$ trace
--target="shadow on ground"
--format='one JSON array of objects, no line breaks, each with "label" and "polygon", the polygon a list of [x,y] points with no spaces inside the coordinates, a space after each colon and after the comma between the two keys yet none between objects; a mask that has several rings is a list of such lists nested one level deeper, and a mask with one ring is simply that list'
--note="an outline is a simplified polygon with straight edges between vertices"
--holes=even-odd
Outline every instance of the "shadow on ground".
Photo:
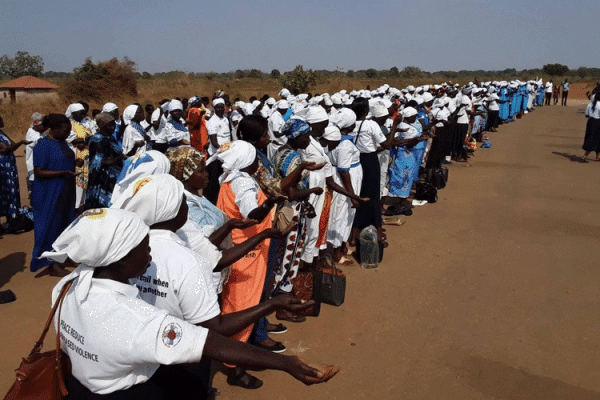
[{"label": "shadow on ground", "polygon": [[20,272],[22,272],[26,269],[25,265],[26,255],[24,252],[17,252],[0,259],[0,288],[7,284],[14,275]]},{"label": "shadow on ground", "polygon": [[573,162],[585,163],[585,162],[580,155],[575,155],[567,153],[559,152],[552,152],[552,154],[558,155],[566,158]]},{"label": "shadow on ground", "polygon": [[596,400],[600,398],[600,393],[579,387],[551,378],[535,375],[495,361],[490,360],[480,356],[472,356],[464,359],[458,368],[454,370],[456,377],[462,382],[470,386],[481,393],[500,399],[538,400],[543,399],[566,400]]}]

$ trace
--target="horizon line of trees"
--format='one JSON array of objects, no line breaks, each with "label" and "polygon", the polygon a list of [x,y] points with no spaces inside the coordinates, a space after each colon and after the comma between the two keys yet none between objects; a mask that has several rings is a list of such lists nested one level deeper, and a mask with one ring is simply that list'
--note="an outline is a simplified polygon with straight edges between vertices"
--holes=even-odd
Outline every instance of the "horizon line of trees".
[{"label": "horizon line of trees", "polygon": [[[583,66],[576,69],[569,69],[567,65],[557,64],[546,64],[542,68],[526,69],[518,70],[514,68],[507,68],[503,70],[445,70],[430,72],[415,66],[406,66],[401,70],[396,66],[389,69],[378,70],[373,68],[357,70],[350,69],[345,71],[338,67],[334,70],[319,69],[304,71],[310,74],[314,74],[316,81],[320,78],[341,77],[369,79],[386,78],[424,78],[432,76],[439,76],[449,79],[472,78],[470,77],[487,78],[526,77],[537,75],[563,76],[584,78],[600,77],[600,68],[588,67]],[[298,68],[283,73],[276,69],[266,72],[259,69],[239,69],[227,72],[186,72],[177,70],[165,72],[150,73],[146,71],[138,72],[135,63],[126,57],[123,62],[130,66],[137,79],[170,78],[199,78],[211,80],[216,79],[262,79],[266,78],[281,79],[294,73]],[[15,78],[25,75],[30,75],[39,77],[63,79],[72,77],[83,67],[91,65],[91,58],[86,59],[85,65],[75,68],[72,72],[52,71],[44,72],[44,62],[40,56],[32,56],[28,52],[20,51],[12,58],[7,55],[0,56],[0,75],[4,78]],[[116,58],[95,64],[114,62]]]}]

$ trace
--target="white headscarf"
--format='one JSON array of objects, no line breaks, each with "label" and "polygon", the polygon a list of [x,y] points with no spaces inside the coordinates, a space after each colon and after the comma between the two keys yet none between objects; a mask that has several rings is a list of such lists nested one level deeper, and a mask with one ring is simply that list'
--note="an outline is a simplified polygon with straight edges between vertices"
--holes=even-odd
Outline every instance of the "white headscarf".
[{"label": "white headscarf", "polygon": [[377,118],[389,115],[389,113],[388,108],[387,108],[382,100],[377,100],[372,103],[370,107],[370,112],[373,118]]},{"label": "white headscarf", "polygon": [[65,113],[65,116],[70,119],[72,118],[72,113],[83,110],[85,110],[85,108],[79,103],[74,103],[69,105]]},{"label": "white headscarf", "polygon": [[212,101],[213,108],[214,107],[219,104],[223,104],[224,106],[225,102],[224,99],[220,98],[217,98]]},{"label": "white headscarf", "polygon": [[161,174],[146,177],[133,182],[117,200],[113,202],[111,208],[115,208],[136,213],[149,227],[157,223],[172,220],[178,213],[181,205],[184,192],[183,183],[169,174]]},{"label": "white headscarf", "polygon": [[236,173],[252,164],[256,158],[256,150],[254,146],[247,142],[242,140],[236,140],[238,141],[228,142],[220,146],[217,152],[210,157],[207,161],[207,165],[218,159],[223,163],[222,166],[224,172],[219,180],[223,183],[232,179]]},{"label": "white headscarf", "polygon": [[125,124],[125,125],[129,125],[134,117],[137,111],[140,106],[138,105],[132,104],[125,108],[123,112],[123,120]]},{"label": "white headscarf", "polygon": [[356,123],[356,114],[351,109],[347,108],[341,108],[338,113],[335,114],[332,118],[332,122],[340,129],[344,129],[349,127]]},{"label": "white headscarf", "polygon": [[149,228],[140,217],[130,212],[120,210],[101,208],[86,211],[65,229],[52,245],[53,251],[44,252],[41,257],[63,262],[68,258],[81,265],[70,274],[61,280],[54,290],[56,294],[65,283],[78,277],[74,290],[76,301],[80,304],[87,298],[91,285],[94,269],[107,266],[120,260],[143,241],[149,232]]},{"label": "white headscarf", "polygon": [[104,105],[102,109],[102,112],[110,112],[115,110],[118,109],[118,106],[114,103],[109,102]]},{"label": "white headscarf", "polygon": [[409,118],[416,115],[418,113],[416,109],[412,107],[406,107],[402,112],[402,116],[405,118]]},{"label": "white headscarf", "polygon": [[168,107],[169,112],[171,112],[177,110],[183,110],[183,104],[178,100],[174,99],[170,101]]},{"label": "white headscarf", "polygon": [[167,174],[170,170],[170,161],[165,155],[158,151],[154,150],[149,150],[142,154],[137,154],[129,158],[125,161],[112,193],[112,202],[116,201],[125,191],[129,185],[143,177],[159,174]]},{"label": "white headscarf", "polygon": [[326,140],[333,141],[337,141],[341,140],[341,133],[339,129],[336,125],[331,124],[326,127],[323,135],[322,138]]},{"label": "white headscarf", "polygon": [[161,116],[161,111],[162,111],[160,107],[154,110],[151,116],[151,122],[155,122],[158,121]]}]

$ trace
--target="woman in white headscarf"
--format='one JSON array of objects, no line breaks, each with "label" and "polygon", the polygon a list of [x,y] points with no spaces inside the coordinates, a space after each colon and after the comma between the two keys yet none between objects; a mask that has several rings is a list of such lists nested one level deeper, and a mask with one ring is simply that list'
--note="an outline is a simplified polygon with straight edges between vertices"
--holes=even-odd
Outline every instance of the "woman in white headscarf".
[{"label": "woman in white headscarf", "polygon": [[[217,202],[217,206],[226,213],[230,219],[251,219],[259,221],[256,225],[243,229],[233,230],[232,235],[233,244],[242,243],[262,231],[271,227],[273,218],[271,211],[276,202],[274,198],[267,197],[256,181],[252,176],[258,170],[258,161],[256,155],[256,149],[248,142],[239,140],[222,145],[212,157],[208,160],[208,164],[217,160],[221,161],[224,172],[219,179],[221,185]],[[259,303],[263,291],[267,267],[270,240],[265,240],[245,257],[234,263],[231,270],[228,282],[224,285],[222,293],[222,314],[232,313],[255,306]],[[261,384],[241,367],[232,367],[229,372],[229,383],[247,387],[257,387]],[[253,326],[253,324],[232,337],[245,343],[249,339]]]},{"label": "woman in white headscarf", "polygon": [[173,99],[168,104],[169,117],[165,126],[166,131],[165,132],[169,147],[168,150],[181,146],[189,146],[191,142],[190,133],[186,126],[186,122],[183,118],[183,105],[179,100]]},{"label": "woman in white headscarf", "polygon": [[139,123],[145,119],[145,113],[142,107],[136,104],[132,104],[125,108],[123,115],[123,120],[126,126],[123,136],[122,146],[123,148],[123,153],[128,157],[132,156],[135,154],[143,154],[146,150],[146,133],[144,129]]},{"label": "woman in white headscarf", "polygon": [[129,185],[143,177],[156,174],[164,174],[169,172],[170,168],[170,163],[167,157],[159,151],[151,150],[141,154],[137,154],[125,160],[120,174],[117,179],[113,192],[112,197],[113,202],[121,195],[123,194]]},{"label": "woman in white headscarf", "polygon": [[224,362],[234,362],[251,366],[284,370],[307,384],[322,382],[334,375],[310,367],[296,358],[277,355],[230,340],[205,328],[196,326],[148,304],[137,297],[138,289],[128,281],[145,273],[151,261],[148,232],[148,226],[134,213],[113,209],[93,209],[85,212],[64,231],[53,244],[53,251],[43,253],[44,257],[63,262],[69,259],[80,266],[56,285],[52,294],[53,303],[65,288],[66,292],[58,321],[58,313],[53,323],[60,334],[62,348],[70,358],[72,365],[72,376],[69,383],[70,398],[83,399],[110,399],[133,398],[156,399],[187,398],[191,392],[203,399],[206,393],[198,379],[178,364],[197,362],[204,356]]}]

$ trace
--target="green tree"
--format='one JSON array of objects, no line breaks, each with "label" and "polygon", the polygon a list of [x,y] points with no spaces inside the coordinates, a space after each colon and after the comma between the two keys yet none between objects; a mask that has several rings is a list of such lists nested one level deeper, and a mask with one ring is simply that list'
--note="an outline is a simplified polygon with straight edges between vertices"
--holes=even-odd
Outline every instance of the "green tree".
[{"label": "green tree", "polygon": [[346,76],[350,78],[353,78],[355,74],[355,71],[351,69],[346,72]]},{"label": "green tree", "polygon": [[589,75],[589,71],[588,68],[584,67],[579,67],[576,71],[577,76],[578,76],[583,79],[584,78]]},{"label": "green tree", "polygon": [[256,69],[251,69],[251,70],[248,75],[251,78],[257,79],[262,77],[262,73],[260,70]]},{"label": "green tree", "polygon": [[280,77],[281,75],[280,71],[277,69],[273,69],[271,72],[271,77],[276,79]]},{"label": "green tree", "polygon": [[395,66],[389,70],[389,76],[394,77],[398,77],[400,76],[400,72],[398,68]]},{"label": "green tree", "polygon": [[235,71],[235,77],[239,79],[246,77],[245,76],[245,75],[244,71],[243,71],[239,69]]},{"label": "green tree", "polygon": [[564,76],[569,70],[569,69],[566,65],[558,64],[547,64],[542,67],[543,72],[549,75],[554,76]]},{"label": "green tree", "polygon": [[39,56],[31,56],[28,52],[20,51],[16,53],[15,58],[11,58],[6,55],[0,56],[0,74],[9,76],[15,78],[27,75],[38,77],[43,75],[44,65],[42,58]]},{"label": "green tree", "polygon": [[148,72],[144,71],[143,73],[142,71],[141,78],[144,79],[151,79],[153,78],[151,74]]},{"label": "green tree", "polygon": [[365,71],[365,74],[367,78],[376,78],[378,73],[377,74],[377,70],[370,68]]},{"label": "green tree", "polygon": [[298,65],[294,70],[290,72],[283,75],[280,79],[280,83],[286,88],[294,95],[307,92],[315,85],[318,78],[317,74],[311,70],[305,71],[302,65]]},{"label": "green tree", "polygon": [[423,74],[421,68],[413,66],[407,66],[402,70],[401,75],[405,78],[414,78],[419,77]]}]

